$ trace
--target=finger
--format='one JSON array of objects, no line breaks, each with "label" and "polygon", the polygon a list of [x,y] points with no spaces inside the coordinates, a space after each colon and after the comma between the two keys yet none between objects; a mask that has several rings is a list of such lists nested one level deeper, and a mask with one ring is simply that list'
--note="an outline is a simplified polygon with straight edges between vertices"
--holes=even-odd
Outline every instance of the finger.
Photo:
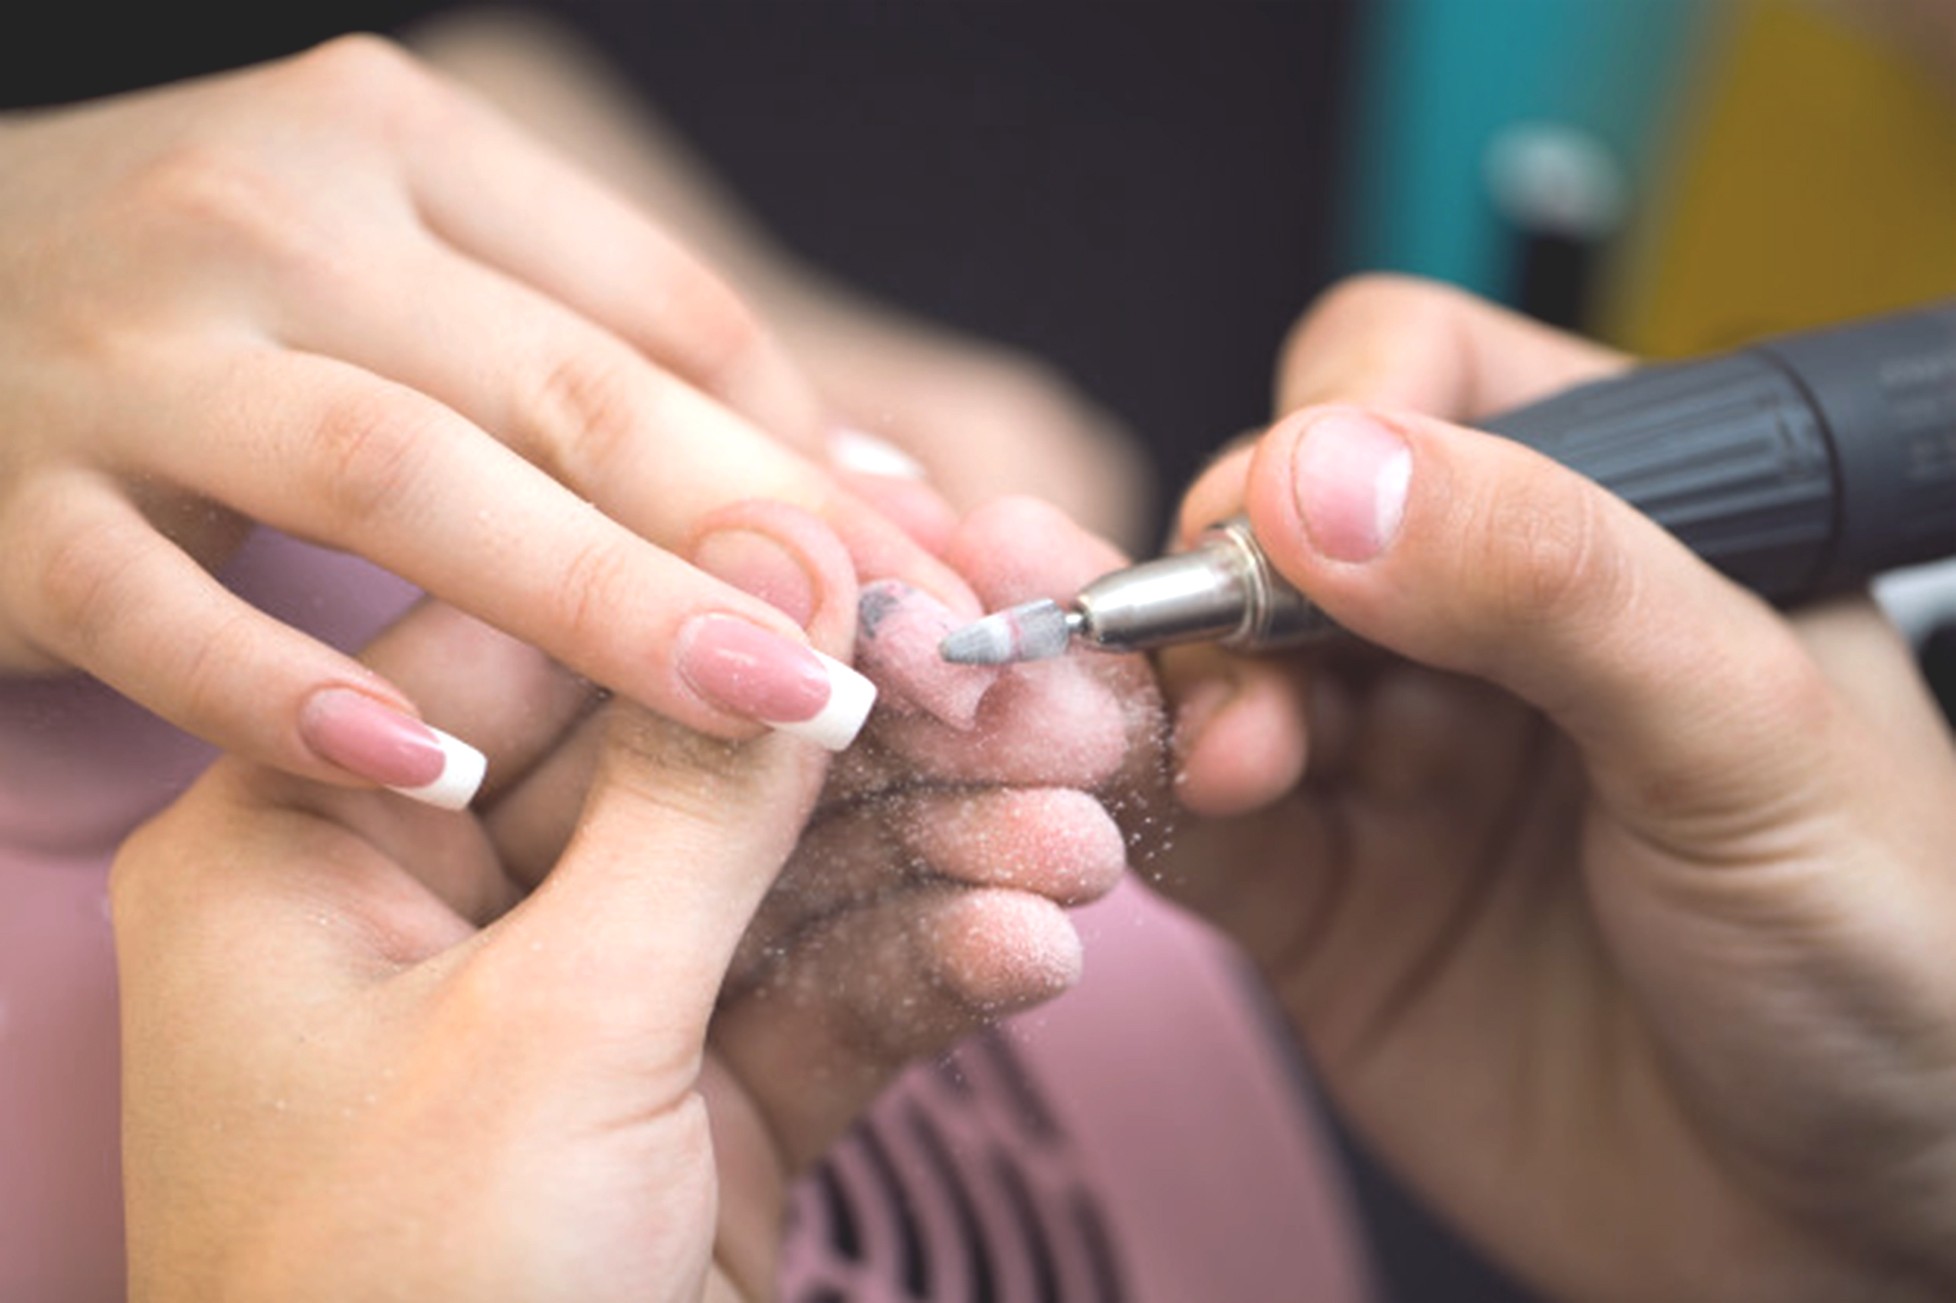
[{"label": "finger", "polygon": [[[534,289],[433,244],[404,240],[392,247],[393,262],[350,277],[317,278],[286,300],[305,305],[275,322],[279,338],[297,347],[343,360],[436,399],[632,530],[670,549],[702,512],[725,502],[760,497],[795,503],[826,518],[849,545],[865,577],[900,576],[966,611],[976,610],[962,581],[902,528],[844,489],[827,467],[827,441],[793,446],[634,350],[626,340]],[[416,285],[413,303],[403,306],[397,285]]]},{"label": "finger", "polygon": [[574,674],[538,649],[442,603],[423,600],[411,613],[382,632],[360,654],[361,662],[411,693],[429,722],[467,732],[483,750],[488,769],[477,803],[483,810],[493,809],[564,745],[566,737],[592,715],[602,696],[588,680]]},{"label": "finger", "polygon": [[[403,239],[387,250],[392,259],[356,277],[325,278],[285,301],[293,304],[272,325],[279,338],[295,347],[341,359],[441,401],[640,533],[670,545],[690,518],[711,505],[743,497],[771,497],[823,510],[845,498],[814,458],[826,457],[826,445],[784,441],[631,347],[628,341],[535,289],[433,243]],[[399,284],[416,285],[416,298],[403,305]]]},{"label": "finger", "polygon": [[867,708],[868,687],[847,667],[811,648],[803,632],[774,607],[701,572],[621,526],[441,405],[329,359],[265,349],[227,368],[183,368],[176,378],[179,407],[159,418],[165,431],[220,421],[216,436],[237,455],[213,461],[201,455],[204,440],[157,438],[127,454],[164,480],[196,484],[237,511],[306,538],[360,553],[445,600],[543,649],[598,682],[700,729],[722,735],[753,735],[757,722],[846,743]]},{"label": "finger", "polygon": [[734,980],[747,985],[807,929],[932,879],[972,887],[998,887],[1033,893],[1064,905],[1084,904],[1112,890],[1126,868],[1126,844],[1108,810],[1090,794],[1061,787],[913,793],[872,798],[820,820],[810,828],[742,941]]},{"label": "finger", "polygon": [[1296,659],[1239,657],[1212,647],[1185,647],[1160,657],[1162,690],[1172,712],[1173,794],[1191,812],[1214,818],[1246,814],[1284,795],[1300,781],[1315,747],[1318,711],[1307,708],[1313,668]]},{"label": "finger", "polygon": [[[1322,296],[1298,322],[1286,343],[1278,375],[1275,409],[1282,414],[1310,402],[1336,401],[1418,411],[1469,422],[1625,365],[1620,355],[1443,284],[1397,275],[1365,275],[1346,281]],[[1300,773],[1305,756],[1308,703],[1301,680],[1285,668],[1238,657],[1180,655],[1169,659],[1168,693],[1209,735],[1178,724],[1178,795],[1194,810],[1216,814],[1244,813],[1282,794]],[[1177,543],[1187,547],[1212,524],[1240,512],[1257,442],[1241,439],[1209,466],[1186,493],[1177,515]]]},{"label": "finger", "polygon": [[[1364,275],[1347,280],[1326,293],[1300,318],[1286,342],[1278,372],[1275,411],[1281,415],[1309,403],[1337,402],[1418,411],[1467,424],[1627,365],[1621,354],[1559,331],[1448,285],[1400,275]],[[1178,514],[1178,536],[1185,546],[1204,529],[1238,511],[1254,444],[1242,441],[1205,470],[1188,491]]]},{"label": "finger", "polygon": [[[511,793],[528,789],[537,770],[547,768],[586,731],[597,696],[588,682],[570,673],[535,648],[442,604],[425,600],[372,641],[361,653],[362,661],[394,682],[411,686],[431,721],[482,738],[488,776],[475,806],[483,818],[499,812]],[[528,885],[485,845],[474,821],[425,818],[367,794],[320,788],[309,783],[263,776],[257,787],[266,803],[309,813],[361,836],[466,923],[477,928],[508,911]],[[346,910],[368,918],[372,935],[388,936],[387,908],[399,898],[390,894],[373,910],[366,895],[347,901]]]},{"label": "finger", "polygon": [[1246,500],[1256,531],[1278,568],[1348,630],[1417,661],[1490,680],[1543,710],[1575,738],[1604,789],[1654,835],[1772,807],[1813,783],[1822,740],[1839,720],[1831,690],[1786,623],[1760,601],[1715,573],[1654,523],[1577,474],[1518,445],[1419,416],[1322,407],[1286,417],[1258,447]]},{"label": "finger", "polygon": [[[689,555],[696,566],[768,602],[805,627],[818,646],[848,646],[855,623],[856,590],[847,553],[819,520],[782,503],[744,502],[715,511],[701,521]],[[577,736],[564,740],[514,789],[502,795],[484,817],[510,874],[519,882],[532,887],[550,870],[570,838],[597,765],[603,728],[592,719],[581,725]]]},{"label": "finger", "polygon": [[770,737],[735,745],[704,737],[633,708],[615,711],[596,787],[569,847],[536,891],[490,931],[490,943],[472,963],[472,983],[498,1009],[515,1005],[514,1018],[549,1028],[550,1038],[604,1046],[648,1071],[691,1075],[736,944],[764,894],[789,856],[813,805],[824,769],[820,751],[794,739]]},{"label": "finger", "polygon": [[[1010,667],[985,691],[969,733],[951,733],[926,721],[886,718],[879,735],[894,753],[939,775],[1041,786],[1093,786],[1108,780],[1146,752],[1159,731],[1159,702],[1148,670],[1140,658],[1082,654]],[[1066,599],[1092,579],[1122,564],[1121,554],[1110,545],[1086,533],[1052,506],[1029,497],[997,499],[967,516],[945,551],[946,559],[967,577],[990,610],[1039,597]],[[957,670],[927,648],[910,658],[913,677],[903,688],[914,700],[924,695],[917,682],[957,688]]]},{"label": "finger", "polygon": [[1349,279],[1322,296],[1298,322],[1285,344],[1278,375],[1276,411],[1280,415],[1309,404],[1339,401],[1378,407],[1408,408],[1467,423],[1627,365],[1627,359],[1617,352],[1553,328],[1444,283],[1397,275],[1366,275]]},{"label": "finger", "polygon": [[324,782],[388,786],[447,808],[467,804],[481,775],[481,755],[473,746],[422,721],[410,696],[359,662],[259,611],[230,592],[161,534],[116,487],[87,472],[47,478],[14,502],[17,540],[0,563],[0,586],[11,608],[26,613],[32,636],[44,651],[89,673],[181,728],[228,751]]},{"label": "finger", "polygon": [[352,37],[302,55],[283,74],[288,92],[305,94],[374,134],[405,159],[404,179],[417,215],[439,238],[588,318],[783,438],[814,448],[821,424],[813,391],[783,350],[729,287],[633,206],[455,84],[435,76],[389,42]]},{"label": "finger", "polygon": [[[941,778],[1046,786],[1094,785],[1121,771],[1139,737],[1154,735],[1158,704],[1145,666],[1136,658],[1080,656],[998,670],[947,663],[938,651],[943,636],[962,622],[927,594],[900,585],[872,584],[865,588],[858,655],[867,673],[888,687],[892,706],[878,721],[879,755],[855,757],[837,776],[844,790],[860,794],[920,771]],[[985,505],[961,522],[944,555],[993,608],[1040,596],[1067,597],[1084,582],[1120,564],[1119,552],[1085,532],[1048,504],[1028,498],[1007,498]]]},{"label": "finger", "polygon": [[927,884],[870,909],[844,914],[791,948],[769,980],[729,1002],[714,1025],[714,1047],[761,1106],[790,1171],[810,1162],[831,1143],[905,1064],[944,1049],[982,1025],[1060,994],[1078,980],[1083,962],[1080,939],[1064,909],[1042,896],[995,888],[969,890]]},{"label": "finger", "polygon": [[1925,682],[1915,648],[1869,595],[1863,593],[1845,595],[1803,606],[1793,620],[1805,647],[1838,689],[1865,714],[1879,735],[1893,740],[1899,754],[1925,756],[1948,748],[1946,717]]},{"label": "finger", "polygon": [[827,444],[828,462],[843,483],[862,500],[902,528],[931,552],[940,554],[957,528],[959,515],[953,505],[928,481],[926,469],[907,453],[884,439],[845,425],[832,431]]},{"label": "finger", "polygon": [[[142,899],[139,935],[175,935],[186,946],[206,941],[250,972],[256,962],[312,966],[311,979],[329,989],[403,967],[447,949],[508,908],[519,894],[488,853],[473,820],[450,818],[372,794],[331,788],[229,755],[164,817],[164,822],[229,828],[223,836],[161,833],[144,852],[117,866],[118,894]],[[589,701],[586,688],[529,647],[441,604],[423,601],[363,650],[376,678],[397,679],[426,697],[437,719],[452,727],[467,726],[487,739],[492,794],[522,780],[585,715]],[[151,882],[158,854],[170,864],[161,882]]]}]

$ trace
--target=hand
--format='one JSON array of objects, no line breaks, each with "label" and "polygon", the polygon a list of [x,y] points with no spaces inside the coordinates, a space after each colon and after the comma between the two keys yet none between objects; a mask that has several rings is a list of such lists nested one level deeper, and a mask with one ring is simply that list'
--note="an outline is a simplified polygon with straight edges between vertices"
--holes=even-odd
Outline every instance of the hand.
[{"label": "hand", "polygon": [[[908,1057],[939,1049],[980,1021],[1062,990],[1077,970],[1078,942],[1058,907],[1111,887],[1125,849],[1110,817],[1082,793],[1041,785],[1100,775],[1129,753],[1106,672],[1004,676],[979,706],[989,742],[933,780],[906,757],[956,733],[920,713],[886,715],[818,795],[823,757],[780,735],[729,748],[620,704],[593,718],[587,689],[532,649],[442,607],[419,610],[367,653],[377,668],[418,693],[436,720],[469,719],[493,747],[489,786],[472,816],[447,815],[380,794],[324,787],[231,758],[125,846],[113,880],[126,1040],[125,1134],[132,1281],[139,1297],[629,1297],[768,1296],[785,1180],[830,1142]],[[1052,511],[1003,503],[956,541],[986,589],[1011,594],[1105,559]],[[814,521],[777,504],[748,504],[749,522],[791,542],[812,586],[810,638],[838,652],[852,635],[856,591],[846,551]],[[1056,755],[1050,732],[1060,697],[1084,736]],[[1018,789],[977,778],[985,767],[1017,773]],[[748,922],[786,861],[757,926]],[[1025,740],[1045,727],[1046,756]]]},{"label": "hand", "polygon": [[1278,567],[1364,642],[1282,660],[1229,659],[1206,651],[1169,658],[1186,802],[1204,818],[1178,834],[1162,886],[1233,933],[1270,977],[1338,1108],[1439,1211],[1550,1296],[1571,1300],[1945,1299],[1956,1280],[1956,894],[1945,866],[1956,835],[1956,760],[1906,645],[1867,599],[1853,596],[1785,616],[1728,582],[1619,500],[1524,448],[1455,425],[1622,365],[1622,359],[1442,289],[1374,279],[1338,291],[1306,318],[1289,348],[1281,389],[1286,416],[1196,486],[1182,516],[1189,531],[1242,503]]},{"label": "hand", "polygon": [[410,698],[353,660],[241,603],[209,575],[254,521],[368,557],[445,600],[543,648],[586,675],[687,725],[730,738],[755,734],[751,709],[702,694],[683,660],[695,619],[720,612],[793,642],[800,630],[770,606],[679,562],[701,516],[731,500],[763,496],[804,505],[832,522],[867,577],[896,575],[976,613],[965,586],[901,530],[842,489],[823,466],[826,420],[808,385],[742,302],[713,274],[624,202],[402,53],[372,38],[347,38],[293,59],[207,80],[0,122],[0,337],[0,426],[0,673],[82,667],[197,735],[316,780],[416,786],[346,734],[411,736],[424,751],[442,742],[417,726]]},{"label": "hand", "polygon": [[[755,303],[838,417],[901,451],[941,489],[955,513],[972,510],[999,497],[1032,494],[1054,503],[1084,527],[1129,548],[1146,547],[1153,491],[1143,450],[1118,421],[1047,364],[1016,350],[978,339],[877,300],[805,261],[765,228],[764,216],[750,212],[648,102],[647,89],[624,80],[613,62],[573,28],[533,11],[462,8],[439,15],[407,34],[414,49],[656,213]],[[919,510],[915,495],[886,474],[843,479],[921,537],[938,540],[957,523],[954,512]]]}]

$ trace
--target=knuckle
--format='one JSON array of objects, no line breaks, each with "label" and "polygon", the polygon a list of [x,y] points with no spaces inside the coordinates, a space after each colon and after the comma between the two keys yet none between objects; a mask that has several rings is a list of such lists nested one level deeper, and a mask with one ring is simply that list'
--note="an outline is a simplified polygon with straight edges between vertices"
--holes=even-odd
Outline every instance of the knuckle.
[{"label": "knuckle", "polygon": [[215,232],[233,240],[246,236],[253,245],[284,222],[293,203],[292,197],[239,141],[199,137],[177,142],[135,173],[129,185],[135,200],[130,209],[160,214],[163,221]]},{"label": "knuckle", "polygon": [[1484,505],[1475,535],[1481,542],[1471,559],[1480,576],[1478,585],[1491,601],[1493,613],[1503,626],[1530,627],[1563,624],[1587,618],[1590,613],[1615,609],[1623,598],[1624,568],[1607,540],[1608,530],[1596,493],[1569,493],[1561,486],[1529,481],[1529,487],[1501,494]]},{"label": "knuckle", "polygon": [[329,519],[358,524],[389,518],[404,502],[411,501],[430,445],[442,435],[438,423],[432,416],[405,411],[405,405],[385,397],[361,397],[330,405],[306,443],[306,455],[312,464],[301,480],[319,487],[319,500]]},{"label": "knuckle", "polygon": [[633,591],[636,566],[627,544],[608,535],[578,544],[562,567],[555,586],[556,626],[566,645],[580,647],[603,646],[617,637],[618,612],[627,608],[626,595]]},{"label": "knuckle", "polygon": [[575,350],[554,358],[534,388],[528,425],[532,438],[531,459],[564,484],[591,484],[607,465],[611,465],[637,434],[651,426],[648,388],[636,382],[631,364],[617,357],[600,356],[589,350]]},{"label": "knuckle", "polygon": [[47,545],[33,582],[44,640],[65,649],[72,660],[87,663],[121,617],[125,587],[123,580],[137,552],[122,531],[63,530]]},{"label": "knuckle", "polygon": [[352,255],[348,241],[331,225],[324,207],[264,160],[254,148],[240,141],[199,139],[185,141],[166,151],[132,178],[129,211],[147,215],[145,220],[170,257],[180,257],[184,250],[203,250],[218,258],[249,260],[324,284],[345,273]]},{"label": "knuckle", "polygon": [[293,94],[308,103],[336,114],[349,113],[366,122],[415,109],[427,100],[435,80],[412,55],[389,38],[369,33],[355,33],[334,37],[289,60],[282,73]]}]

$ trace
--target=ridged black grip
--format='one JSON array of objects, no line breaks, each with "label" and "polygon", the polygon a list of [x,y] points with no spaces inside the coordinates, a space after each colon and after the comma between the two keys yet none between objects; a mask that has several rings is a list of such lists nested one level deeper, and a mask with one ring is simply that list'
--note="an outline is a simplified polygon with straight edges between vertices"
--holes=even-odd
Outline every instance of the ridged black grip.
[{"label": "ridged black grip", "polygon": [[1771,341],[1726,357],[1649,367],[1563,393],[1485,422],[1486,428],[1522,442],[1596,480],[1666,527],[1712,565],[1771,600],[1786,603],[1863,581],[1882,570],[1956,554],[1956,311],[1939,307]]},{"label": "ridged black grip", "polygon": [[1490,421],[1486,428],[1520,441],[1602,484],[1663,525],[1715,567],[1771,599],[1788,600],[1808,591],[1831,555],[1837,504],[1830,444],[1803,392],[1780,368],[1756,356],[1735,356],[1651,368],[1571,390]]}]

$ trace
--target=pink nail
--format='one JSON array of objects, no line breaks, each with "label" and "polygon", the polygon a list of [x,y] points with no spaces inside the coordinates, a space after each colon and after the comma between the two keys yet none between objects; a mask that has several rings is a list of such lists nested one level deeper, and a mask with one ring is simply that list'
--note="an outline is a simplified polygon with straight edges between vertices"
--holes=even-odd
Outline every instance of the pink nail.
[{"label": "pink nail", "polygon": [[1292,451],[1292,484],[1298,508],[1312,541],[1323,554],[1338,561],[1365,562],[1375,558],[1394,538],[1402,521],[1412,467],[1411,448],[1401,436],[1379,421],[1355,411],[1333,409],[1311,421]]},{"label": "pink nail", "polygon": [[487,763],[480,751],[362,692],[345,688],[329,688],[313,693],[301,711],[299,733],[317,756],[349,772],[413,798],[446,809],[464,808],[479,788]]},{"label": "pink nail", "polygon": [[955,728],[968,729],[974,725],[982,698],[1000,676],[995,667],[955,664],[944,660],[938,649],[945,636],[966,623],[931,595],[896,580],[881,580],[863,587],[859,602],[859,659],[866,669],[918,707]]},{"label": "pink nail", "polygon": [[677,662],[681,675],[698,694],[730,712],[765,723],[833,750],[844,749],[860,731],[875,697],[875,687],[854,670],[806,646],[736,617],[706,614],[691,620],[681,632]]}]

